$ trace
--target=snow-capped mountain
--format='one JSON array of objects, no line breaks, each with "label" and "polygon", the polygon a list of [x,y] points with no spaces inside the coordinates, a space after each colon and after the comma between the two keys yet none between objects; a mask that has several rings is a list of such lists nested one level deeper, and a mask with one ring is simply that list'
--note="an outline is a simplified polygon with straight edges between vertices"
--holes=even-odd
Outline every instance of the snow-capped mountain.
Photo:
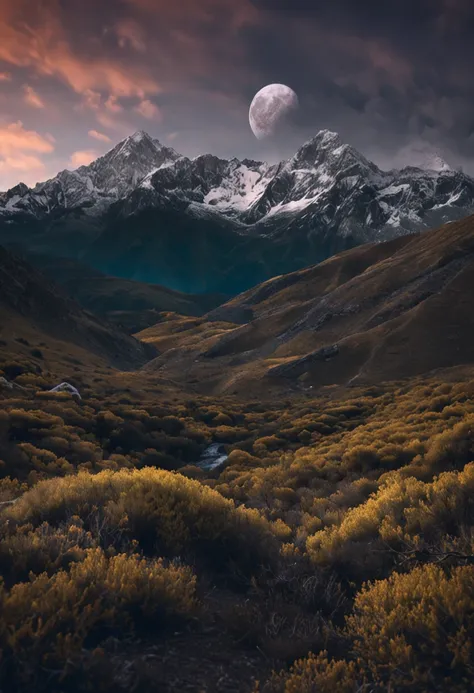
[{"label": "snow-capped mountain", "polygon": [[464,216],[474,210],[474,180],[461,172],[453,171],[438,156],[428,161],[429,169],[408,167],[401,170],[383,171],[352,147],[342,142],[336,133],[322,131],[303,145],[293,157],[276,165],[247,160],[223,160],[211,155],[203,155],[191,160],[184,157],[162,166],[145,177],[141,182],[120,204],[122,217],[136,213],[149,206],[183,205],[189,214],[203,216],[214,211],[245,226],[241,232],[280,236],[297,228],[310,236],[324,228],[330,233],[353,237],[358,242],[384,239],[426,228]]},{"label": "snow-capped mountain", "polygon": [[[383,171],[334,133],[324,130],[307,142],[289,159],[273,165],[252,160],[224,159],[208,154],[189,159],[142,132],[133,134],[96,161],[75,171],[65,171],[32,189],[22,184],[0,195],[0,243],[20,243],[30,250],[78,257],[103,270],[137,278],[174,284],[167,264],[166,253],[187,253],[178,236],[181,232],[195,244],[207,234],[213,239],[215,256],[222,252],[222,274],[229,278],[225,263],[232,267],[232,249],[241,248],[240,272],[245,275],[245,251],[249,257],[258,246],[252,271],[239,282],[231,281],[232,288],[247,288],[250,281],[261,281],[276,272],[291,271],[363,242],[379,241],[432,227],[467,215],[474,211],[474,180],[460,171],[454,171],[438,156],[426,159],[427,168],[407,167],[401,170]],[[191,278],[190,283],[175,282],[174,287],[188,291],[209,289],[229,292],[229,286],[207,282],[201,275],[196,285],[192,281],[194,256],[190,256],[185,270]],[[161,259],[153,257],[152,247]]]},{"label": "snow-capped mountain", "polygon": [[82,166],[74,171],[64,170],[55,177],[30,189],[22,183],[5,193],[0,193],[0,214],[9,215],[19,212],[32,214],[37,217],[43,217],[55,211],[82,208],[88,209],[90,213],[100,214],[112,203],[129,194],[140,182],[144,177],[165,164],[175,161],[181,157],[172,149],[166,147],[143,131],[139,131],[121,142],[106,154],[87,166]]}]

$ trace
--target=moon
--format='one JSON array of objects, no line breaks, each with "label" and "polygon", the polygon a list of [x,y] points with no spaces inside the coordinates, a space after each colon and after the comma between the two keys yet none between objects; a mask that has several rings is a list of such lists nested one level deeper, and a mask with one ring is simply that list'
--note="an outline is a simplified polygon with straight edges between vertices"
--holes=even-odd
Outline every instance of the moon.
[{"label": "moon", "polygon": [[249,120],[250,126],[256,138],[260,140],[275,134],[277,127],[285,121],[291,112],[297,109],[299,104],[298,98],[295,92],[289,87],[285,85],[276,83],[268,85],[262,88],[255,96],[252,101],[249,112]]}]

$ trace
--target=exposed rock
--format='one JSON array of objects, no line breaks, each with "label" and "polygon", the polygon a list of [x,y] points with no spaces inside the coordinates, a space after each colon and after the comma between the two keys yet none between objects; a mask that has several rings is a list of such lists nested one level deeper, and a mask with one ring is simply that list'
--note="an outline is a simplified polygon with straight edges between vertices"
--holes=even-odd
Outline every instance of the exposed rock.
[{"label": "exposed rock", "polygon": [[9,381],[4,377],[0,377],[0,390],[7,390],[11,391],[18,390],[23,390],[24,392],[25,388],[24,387],[16,383]]},{"label": "exposed rock", "polygon": [[51,392],[65,392],[71,394],[71,396],[75,397],[81,400],[82,398],[77,388],[66,382],[63,382],[48,391]]},{"label": "exposed rock", "polygon": [[289,362],[270,368],[267,373],[268,376],[277,377],[282,377],[294,379],[299,377],[305,373],[316,361],[326,361],[331,359],[339,354],[339,348],[337,344],[326,347],[320,349],[301,358],[295,359]]}]

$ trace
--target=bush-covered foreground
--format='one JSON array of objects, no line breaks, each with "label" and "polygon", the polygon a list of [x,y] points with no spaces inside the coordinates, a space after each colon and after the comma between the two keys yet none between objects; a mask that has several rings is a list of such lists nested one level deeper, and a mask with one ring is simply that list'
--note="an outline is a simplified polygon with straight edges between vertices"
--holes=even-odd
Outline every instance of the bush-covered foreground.
[{"label": "bush-covered foreground", "polygon": [[[26,373],[16,379],[26,390],[0,395],[0,691],[28,691],[239,691],[250,693],[350,693],[358,691],[474,691],[474,382],[414,381],[352,391],[344,395],[266,403],[182,397],[152,388],[121,390],[110,379],[84,388],[80,404],[66,395],[46,395],[41,377]],[[223,443],[230,457],[222,468],[206,473],[195,464],[210,442]]]}]

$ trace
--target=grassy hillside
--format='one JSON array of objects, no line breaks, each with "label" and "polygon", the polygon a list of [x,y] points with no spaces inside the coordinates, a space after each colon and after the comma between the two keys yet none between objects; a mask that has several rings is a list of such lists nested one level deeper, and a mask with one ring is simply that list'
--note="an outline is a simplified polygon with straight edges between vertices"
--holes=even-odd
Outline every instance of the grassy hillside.
[{"label": "grassy hillside", "polygon": [[131,337],[112,325],[84,310],[58,287],[24,261],[0,247],[0,367],[4,368],[7,363],[14,363],[18,358],[36,370],[45,359],[57,369],[60,363],[74,363],[86,369],[88,362],[126,369],[139,367],[156,353],[154,349]]},{"label": "grassy hillside", "polygon": [[[234,323],[234,328],[221,333],[205,332],[210,336],[190,350],[184,329],[182,336],[184,346],[173,350],[147,366],[148,371],[164,372],[184,384],[198,382],[204,392],[257,393],[272,389],[276,392],[331,386],[375,383],[419,374],[472,362],[471,336],[474,331],[472,300],[474,285],[474,216],[423,234],[400,238],[383,244],[362,246],[334,257],[319,265],[273,279],[242,294],[204,316],[208,322]],[[171,328],[165,323],[139,336],[157,344],[165,342]]]}]

